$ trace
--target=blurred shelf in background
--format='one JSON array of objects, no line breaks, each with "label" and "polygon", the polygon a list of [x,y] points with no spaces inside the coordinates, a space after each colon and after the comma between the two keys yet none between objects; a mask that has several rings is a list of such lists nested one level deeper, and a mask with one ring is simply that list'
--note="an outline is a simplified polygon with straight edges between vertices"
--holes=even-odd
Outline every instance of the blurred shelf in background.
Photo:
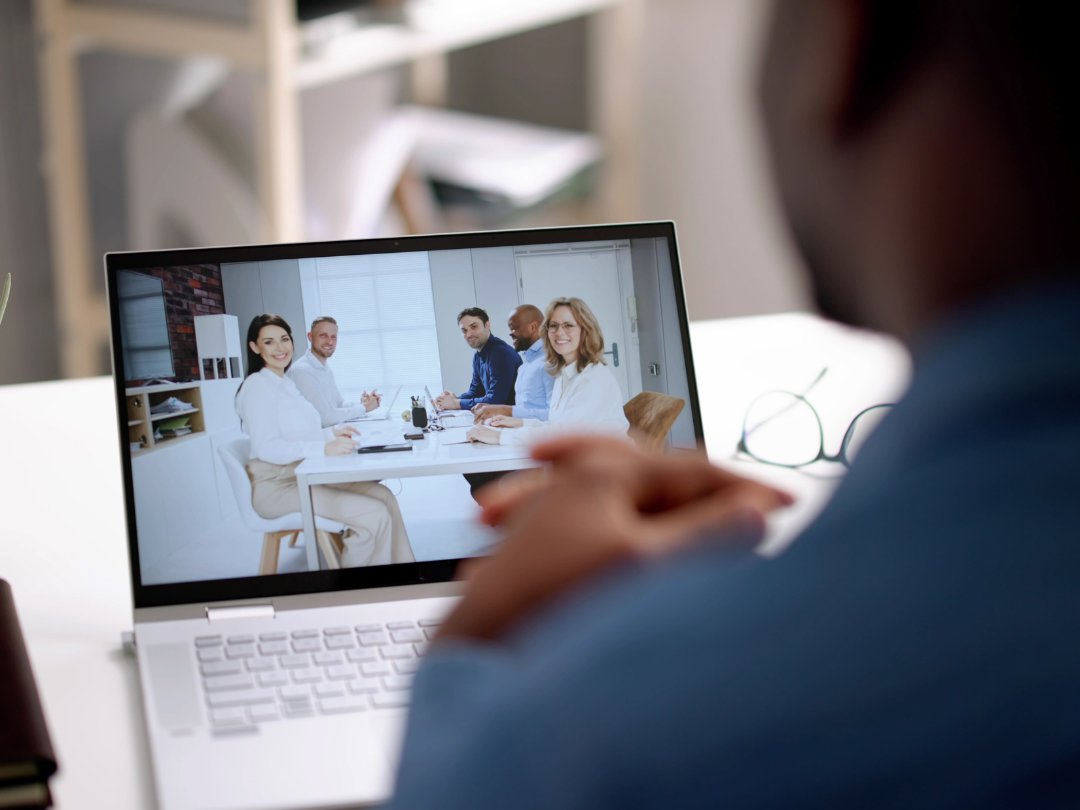
[{"label": "blurred shelf in background", "polygon": [[[161,99],[131,119],[123,134],[128,246],[133,249],[315,238],[355,238],[439,229],[465,229],[624,220],[639,211],[635,165],[637,78],[643,22],[642,0],[415,0],[403,3],[301,2],[298,20],[296,0],[115,0],[111,3],[68,0],[34,0],[46,174],[62,377],[102,374],[108,330],[93,223],[79,57],[95,52],[132,54],[177,62]],[[589,100],[577,131],[500,122],[401,106],[401,102],[443,108],[455,91],[451,54],[585,18],[582,80]],[[448,159],[470,120],[478,135],[473,154]],[[374,80],[398,68],[405,87]],[[226,132],[230,119],[252,144]],[[517,162],[524,168],[515,181],[504,168]]]}]

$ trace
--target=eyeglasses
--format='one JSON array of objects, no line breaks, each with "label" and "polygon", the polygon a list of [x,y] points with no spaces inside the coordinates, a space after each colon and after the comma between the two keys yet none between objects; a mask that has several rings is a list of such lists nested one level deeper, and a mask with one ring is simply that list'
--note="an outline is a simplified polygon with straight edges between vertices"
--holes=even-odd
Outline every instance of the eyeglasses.
[{"label": "eyeglasses", "polygon": [[548,333],[554,334],[563,329],[568,334],[572,333],[574,330],[579,328],[579,324],[569,323],[560,324],[552,322],[547,325]]},{"label": "eyeglasses", "polygon": [[805,397],[827,373],[826,366],[802,394],[780,390],[763,393],[751,403],[744,418],[741,438],[735,450],[761,463],[793,469],[805,467],[820,461],[835,462],[850,467],[858,449],[893,404],[880,404],[868,407],[856,415],[846,430],[838,453],[832,456],[825,451],[824,429],[818,412]]}]

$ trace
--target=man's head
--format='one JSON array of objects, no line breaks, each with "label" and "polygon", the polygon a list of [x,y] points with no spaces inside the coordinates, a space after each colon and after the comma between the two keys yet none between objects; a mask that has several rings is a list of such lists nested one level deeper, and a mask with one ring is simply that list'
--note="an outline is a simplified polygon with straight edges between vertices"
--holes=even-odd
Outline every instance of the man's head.
[{"label": "man's head", "polygon": [[477,307],[473,307],[463,310],[458,317],[458,324],[464,338],[471,348],[480,351],[486,344],[491,335],[489,318],[485,311]]},{"label": "man's head", "polygon": [[338,325],[334,318],[327,316],[320,316],[313,321],[308,337],[312,353],[321,358],[324,362],[330,358],[336,349],[338,333]]},{"label": "man's head", "polygon": [[511,311],[508,320],[509,335],[512,340],[515,351],[523,352],[530,348],[539,338],[541,325],[544,320],[543,313],[535,305],[522,305]]},{"label": "man's head", "polygon": [[812,274],[821,310],[835,318],[911,337],[944,315],[975,300],[1076,264],[1077,251],[1071,232],[1080,208],[1080,120],[1067,5],[1015,0],[777,0],[761,76],[762,106],[781,203]]}]

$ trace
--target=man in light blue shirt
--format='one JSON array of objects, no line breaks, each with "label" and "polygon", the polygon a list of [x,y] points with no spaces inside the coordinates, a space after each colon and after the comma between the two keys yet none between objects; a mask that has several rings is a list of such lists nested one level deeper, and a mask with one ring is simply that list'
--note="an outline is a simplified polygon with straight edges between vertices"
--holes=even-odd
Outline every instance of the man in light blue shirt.
[{"label": "man in light blue shirt", "polygon": [[499,415],[547,420],[554,381],[554,377],[547,372],[544,344],[540,338],[544,315],[535,305],[521,305],[511,312],[508,321],[509,332],[515,350],[520,353],[523,363],[518,370],[515,386],[515,406],[479,404],[471,408],[479,420]]}]

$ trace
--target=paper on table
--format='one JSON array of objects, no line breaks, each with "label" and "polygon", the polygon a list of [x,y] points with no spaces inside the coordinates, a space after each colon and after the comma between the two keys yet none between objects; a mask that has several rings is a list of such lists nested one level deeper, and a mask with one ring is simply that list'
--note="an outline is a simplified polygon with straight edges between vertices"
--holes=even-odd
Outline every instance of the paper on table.
[{"label": "paper on table", "polygon": [[469,442],[467,435],[471,428],[455,428],[442,431],[436,434],[441,445],[465,444]]}]

